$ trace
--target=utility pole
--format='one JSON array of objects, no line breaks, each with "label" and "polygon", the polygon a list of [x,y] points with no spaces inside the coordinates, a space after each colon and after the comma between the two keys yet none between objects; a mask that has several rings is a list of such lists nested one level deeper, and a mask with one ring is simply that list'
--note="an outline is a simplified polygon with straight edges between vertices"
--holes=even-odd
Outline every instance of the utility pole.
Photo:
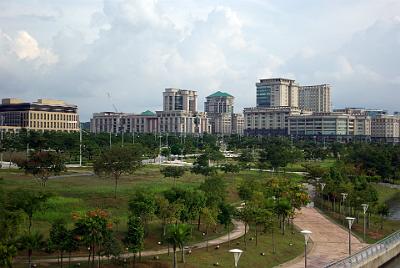
[{"label": "utility pole", "polygon": [[80,128],[79,139],[80,137],[79,150],[79,166],[82,167],[82,125],[83,124],[79,123]]},{"label": "utility pole", "polygon": [[162,137],[161,133],[160,132],[159,141],[159,165],[161,165],[161,151]]}]

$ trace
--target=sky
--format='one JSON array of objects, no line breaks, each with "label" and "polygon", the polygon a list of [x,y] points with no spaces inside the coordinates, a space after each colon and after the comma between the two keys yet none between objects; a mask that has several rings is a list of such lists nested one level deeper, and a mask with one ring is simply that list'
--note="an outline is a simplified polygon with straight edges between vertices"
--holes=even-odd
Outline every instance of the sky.
[{"label": "sky", "polygon": [[113,103],[119,111],[139,113],[146,110],[162,110],[162,91],[169,87],[197,90],[199,95],[199,110],[203,110],[204,98],[218,90],[235,95],[235,109],[238,113],[245,107],[255,106],[255,84],[260,78],[283,77],[294,79],[301,85],[327,83],[332,85],[333,108],[350,107],[383,108],[393,111],[400,110],[400,1],[396,0],[219,0],[15,0],[0,0],[0,98],[16,97],[31,101],[41,98],[61,99],[79,106],[81,121],[88,121],[94,112],[113,111]]}]

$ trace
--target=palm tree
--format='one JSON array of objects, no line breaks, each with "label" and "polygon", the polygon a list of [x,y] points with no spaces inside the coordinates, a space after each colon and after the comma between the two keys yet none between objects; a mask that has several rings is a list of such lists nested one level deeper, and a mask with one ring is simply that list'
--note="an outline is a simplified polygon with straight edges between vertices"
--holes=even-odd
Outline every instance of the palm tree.
[{"label": "palm tree", "polygon": [[167,232],[165,237],[165,241],[171,245],[172,245],[173,249],[173,268],[177,268],[177,258],[176,253],[177,247],[181,247],[182,261],[185,262],[184,255],[184,245],[187,241],[190,236],[191,232],[190,233],[190,228],[191,227],[186,224],[177,224],[173,225],[169,225],[167,228]]},{"label": "palm tree", "polygon": [[26,249],[28,252],[28,267],[31,267],[31,259],[33,250],[35,250],[39,249],[44,246],[44,244],[43,235],[37,232],[33,232],[31,233],[27,233],[22,236],[19,240],[19,248],[22,249]]}]

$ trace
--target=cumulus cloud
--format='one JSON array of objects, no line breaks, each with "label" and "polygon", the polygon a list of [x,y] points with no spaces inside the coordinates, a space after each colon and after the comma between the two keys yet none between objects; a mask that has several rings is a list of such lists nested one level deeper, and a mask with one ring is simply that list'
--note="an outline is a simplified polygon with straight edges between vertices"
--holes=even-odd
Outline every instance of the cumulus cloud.
[{"label": "cumulus cloud", "polygon": [[[238,1],[234,3],[223,1],[186,2],[175,1],[167,2],[152,0],[104,0],[102,4],[86,5],[76,19],[71,15],[81,7],[69,2],[65,8],[61,5],[45,5],[46,13],[55,15],[53,23],[43,20],[33,28],[21,19],[21,14],[40,14],[36,8],[13,6],[13,10],[2,17],[0,11],[0,22],[8,32],[0,32],[0,78],[2,95],[32,99],[42,97],[62,98],[79,105],[82,119],[89,119],[90,113],[113,109],[106,92],[110,92],[117,109],[128,112],[138,112],[148,109],[160,109],[162,104],[162,90],[167,87],[191,88],[199,91],[199,109],[203,108],[201,104],[204,97],[216,90],[225,90],[236,96],[237,111],[255,104],[255,83],[258,79],[274,76],[296,78],[301,84],[332,83],[335,106],[379,106],[395,109],[396,101],[400,96],[396,88],[400,83],[400,74],[397,67],[399,61],[400,25],[398,17],[374,20],[372,8],[358,16],[345,18],[349,25],[344,36],[339,36],[339,30],[332,29],[331,40],[319,40],[317,35],[327,38],[325,25],[334,25],[338,19],[334,16],[324,16],[325,7],[315,4],[312,10],[307,10],[307,5],[301,5],[301,12],[319,14],[323,23],[319,26],[303,18],[297,13],[287,14],[288,7],[280,1],[269,1],[268,8],[256,1],[251,3]],[[358,5],[350,5],[349,10],[340,8],[341,14],[362,7]],[[333,49],[337,37],[346,41]],[[392,94],[392,98],[383,98],[382,94]],[[335,8],[335,4],[329,4],[329,12]],[[317,32],[320,27],[325,32]]]}]

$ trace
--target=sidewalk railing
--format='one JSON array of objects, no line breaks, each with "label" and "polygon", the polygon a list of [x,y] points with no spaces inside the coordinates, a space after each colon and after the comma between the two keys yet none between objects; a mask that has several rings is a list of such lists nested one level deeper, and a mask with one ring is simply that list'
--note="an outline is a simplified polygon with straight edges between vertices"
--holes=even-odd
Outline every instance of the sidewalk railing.
[{"label": "sidewalk railing", "polygon": [[357,267],[357,265],[365,263],[370,260],[388,250],[399,244],[400,244],[400,230],[391,235],[376,243],[367,247],[356,253],[344,259],[334,262],[324,267],[327,268],[342,268]]}]

